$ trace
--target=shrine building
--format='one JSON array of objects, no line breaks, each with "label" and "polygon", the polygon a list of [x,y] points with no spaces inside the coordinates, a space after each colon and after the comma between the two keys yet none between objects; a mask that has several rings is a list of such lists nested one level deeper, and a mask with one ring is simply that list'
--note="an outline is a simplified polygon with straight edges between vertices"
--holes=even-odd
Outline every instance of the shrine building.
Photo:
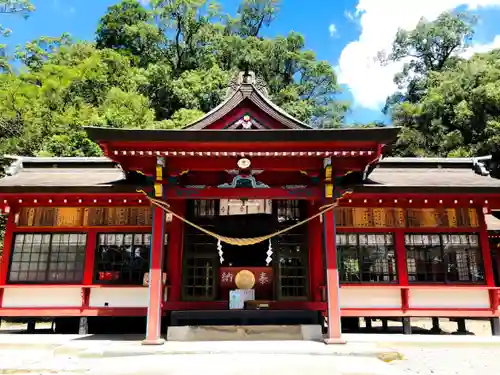
[{"label": "shrine building", "polygon": [[57,332],[88,333],[93,323],[110,316],[147,319],[145,343],[161,343],[163,335],[169,327],[216,325],[316,325],[323,328],[326,343],[342,343],[341,317],[347,325],[352,317],[401,318],[405,334],[411,331],[411,317],[490,318],[493,334],[500,335],[498,233],[488,232],[488,222],[496,220],[493,214],[500,209],[500,180],[495,176],[492,158],[399,158],[383,157],[398,135],[398,128],[337,129],[317,130],[291,116],[270,101],[265,88],[249,73],[241,73],[224,101],[205,116],[181,130],[122,129],[87,127],[86,132],[102,149],[105,157],[85,158],[12,157],[4,178],[0,179],[0,207],[8,215],[0,271],[0,317],[54,318]]}]

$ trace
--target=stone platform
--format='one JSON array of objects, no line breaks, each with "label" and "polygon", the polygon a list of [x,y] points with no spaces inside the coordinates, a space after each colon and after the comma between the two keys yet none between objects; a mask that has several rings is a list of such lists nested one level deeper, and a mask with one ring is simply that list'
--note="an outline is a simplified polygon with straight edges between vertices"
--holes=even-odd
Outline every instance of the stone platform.
[{"label": "stone platform", "polygon": [[167,341],[181,342],[192,341],[261,341],[284,340],[295,340],[322,341],[323,337],[320,325],[289,325],[281,326],[277,325],[253,326],[221,326],[179,326],[169,327],[167,333]]}]

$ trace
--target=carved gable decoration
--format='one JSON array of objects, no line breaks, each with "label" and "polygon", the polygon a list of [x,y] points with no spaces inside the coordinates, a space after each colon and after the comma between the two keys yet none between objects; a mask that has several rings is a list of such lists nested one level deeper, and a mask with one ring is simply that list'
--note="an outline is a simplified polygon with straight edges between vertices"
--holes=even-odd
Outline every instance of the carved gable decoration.
[{"label": "carved gable decoration", "polygon": [[246,130],[255,129],[269,129],[269,127],[265,126],[258,121],[254,118],[247,114],[246,114],[238,120],[226,127],[226,129],[242,129]]},{"label": "carved gable decoration", "polygon": [[[251,72],[241,72],[230,82],[225,100],[201,118],[187,125],[184,129],[194,130],[211,129],[271,129],[275,128],[282,129],[311,129],[310,126],[295,118],[277,105],[271,101],[266,86],[263,81],[256,76],[255,73]],[[252,108],[265,117],[278,126],[271,126],[261,123],[247,113],[233,123],[221,125],[221,122],[242,109]]]}]

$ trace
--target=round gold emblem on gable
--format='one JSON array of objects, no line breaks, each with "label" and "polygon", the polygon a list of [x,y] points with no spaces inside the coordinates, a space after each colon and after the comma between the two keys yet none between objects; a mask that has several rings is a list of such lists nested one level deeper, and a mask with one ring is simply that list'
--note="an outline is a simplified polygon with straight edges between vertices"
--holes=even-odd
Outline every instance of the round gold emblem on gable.
[{"label": "round gold emblem on gable", "polygon": [[246,169],[250,167],[251,163],[252,162],[248,159],[246,158],[242,158],[238,160],[237,164],[240,169]]}]

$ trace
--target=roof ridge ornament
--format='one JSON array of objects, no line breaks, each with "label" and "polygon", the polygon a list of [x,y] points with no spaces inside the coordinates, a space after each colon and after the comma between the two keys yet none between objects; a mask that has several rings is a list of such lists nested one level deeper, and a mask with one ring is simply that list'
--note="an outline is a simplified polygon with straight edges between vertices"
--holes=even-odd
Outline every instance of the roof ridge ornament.
[{"label": "roof ridge ornament", "polygon": [[236,91],[240,90],[243,85],[252,85],[255,90],[259,91],[263,95],[268,98],[269,94],[266,82],[263,78],[259,76],[253,71],[245,70],[247,71],[240,71],[230,80],[226,94],[226,99],[232,96]]}]

